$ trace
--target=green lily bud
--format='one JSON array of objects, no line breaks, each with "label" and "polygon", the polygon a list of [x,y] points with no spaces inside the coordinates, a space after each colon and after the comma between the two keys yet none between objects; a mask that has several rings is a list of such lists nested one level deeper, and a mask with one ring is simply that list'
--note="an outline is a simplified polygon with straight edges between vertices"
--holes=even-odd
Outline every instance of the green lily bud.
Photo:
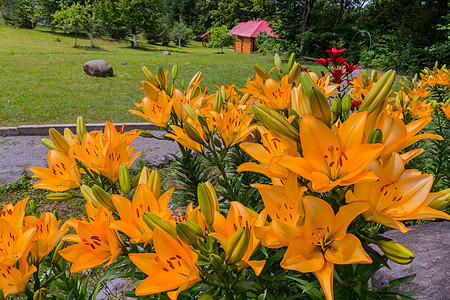
[{"label": "green lily bud", "polygon": [[143,218],[144,222],[148,225],[151,230],[156,230],[154,229],[159,228],[164,231],[175,239],[178,239],[178,236],[174,227],[169,223],[165,220],[161,219],[160,217],[155,214],[151,212],[147,212],[143,214]]},{"label": "green lily bud", "polygon": [[377,242],[377,244],[379,248],[383,251],[387,258],[399,264],[408,264],[412,262],[415,257],[414,253],[410,250],[399,243],[382,240]]},{"label": "green lily bud", "polygon": [[158,70],[158,75],[157,75],[159,83],[160,83],[160,88],[163,89],[167,84],[165,74],[163,69],[161,68],[163,67],[159,67]]},{"label": "green lily bud", "polygon": [[122,164],[119,168],[119,183],[122,191],[126,196],[130,192],[131,188],[130,176],[128,167],[127,166]]},{"label": "green lily bud", "polygon": [[84,135],[88,132],[86,130],[86,126],[85,119],[81,116],[80,115],[77,119],[76,124],[76,128],[77,136],[79,141],[82,142],[83,140]]},{"label": "green lily bud", "polygon": [[191,229],[191,227],[183,223],[177,223],[176,227],[175,227],[177,235],[178,235],[179,239],[188,245],[195,247],[197,244],[197,236],[195,232]]},{"label": "green lily bud", "polygon": [[224,86],[222,86],[220,90],[221,99],[225,100],[225,101],[227,100],[227,96],[226,91]]},{"label": "green lily bud", "polygon": [[332,119],[330,123],[332,125],[336,123],[339,119],[342,109],[342,102],[340,98],[335,98],[332,103],[331,112],[332,110]]},{"label": "green lily bud", "polygon": [[200,71],[198,71],[191,80],[187,88],[187,90],[191,89],[193,87],[194,83],[198,83],[201,80],[202,74]]},{"label": "green lily bud", "polygon": [[197,115],[195,111],[189,104],[185,104],[184,107],[186,114],[187,112],[188,117],[192,119],[193,120],[197,119],[196,118],[196,114]]},{"label": "green lily bud", "polygon": [[187,123],[186,122],[183,126],[183,128],[187,136],[192,140],[198,143],[203,145],[204,143],[204,142],[196,128],[194,128],[191,124]]},{"label": "green lily bud", "polygon": [[116,212],[116,209],[113,203],[111,196],[104,190],[99,186],[97,185],[93,185],[92,190],[94,196],[99,204],[105,208],[113,212]]},{"label": "green lily bud", "polygon": [[370,133],[368,137],[367,142],[369,144],[381,143],[382,142],[383,134],[381,130],[379,129],[373,129]]},{"label": "green lily bud", "polygon": [[34,216],[36,213],[36,204],[34,200],[30,200],[29,203],[30,210]]},{"label": "green lily bud", "polygon": [[69,200],[73,198],[73,195],[69,193],[51,193],[46,196],[47,200],[52,201],[58,202],[65,201]]},{"label": "green lily bud", "polygon": [[141,132],[140,133],[139,137],[140,135],[140,137],[149,138],[153,138],[154,136],[151,132],[144,130],[138,129],[137,131]]},{"label": "green lily bud", "polygon": [[268,72],[261,66],[258,64],[254,64],[254,68],[256,73],[264,80],[268,80],[266,79],[270,78],[270,76]]},{"label": "green lily bud", "polygon": [[378,79],[378,75],[377,70],[373,69],[371,73],[371,77],[373,82],[376,82]]},{"label": "green lily bud", "polygon": [[347,94],[343,97],[341,107],[342,113],[344,117],[345,120],[349,118],[349,116],[352,104],[351,103],[351,97]]},{"label": "green lily bud", "polygon": [[209,256],[210,262],[214,268],[214,269],[219,270],[223,269],[223,261],[220,256],[219,256],[215,254],[212,254]]},{"label": "green lily bud", "polygon": [[280,73],[283,73],[282,68],[282,61],[279,55],[278,54],[277,52],[274,56],[274,62],[276,67]]},{"label": "green lily bud", "polygon": [[390,70],[383,75],[376,83],[369,92],[360,106],[359,111],[367,111],[368,115],[377,109],[381,105],[385,102],[387,96],[389,96],[389,93],[394,83],[396,75],[396,71]]},{"label": "green lily bud", "polygon": [[[139,175],[139,179],[138,184],[147,184],[150,177],[150,172],[149,170],[145,165]],[[133,187],[133,184],[132,185]]]},{"label": "green lily bud", "polygon": [[55,250],[52,259],[51,264],[56,264],[60,261],[61,257],[61,254],[60,256],[59,251],[63,249],[67,246],[68,242],[69,241],[65,241],[61,240],[55,248]]},{"label": "green lily bud", "polygon": [[246,93],[244,93],[241,98],[239,104],[246,104],[247,102],[250,98],[250,94]]},{"label": "green lily bud", "polygon": [[202,295],[197,299],[200,300],[214,300],[214,297],[212,295],[208,294],[204,294]]},{"label": "green lily bud", "polygon": [[230,238],[227,243],[225,247],[225,260],[226,264],[231,265],[236,263],[240,261],[244,256],[247,251],[249,245],[250,237],[250,233],[247,227],[240,227]]},{"label": "green lily bud", "polygon": [[309,72],[301,72],[301,85],[304,92],[307,98],[310,99],[313,89],[313,88],[317,88],[316,87],[312,79],[308,73]]},{"label": "green lily bud", "polygon": [[299,64],[295,62],[292,68],[291,67],[289,72],[288,79],[288,83],[292,83],[293,82],[299,77],[301,70],[300,66]]},{"label": "green lily bud", "polygon": [[294,65],[295,61],[295,53],[292,53],[290,56],[288,63],[288,70],[290,71]]},{"label": "green lily bud", "polygon": [[208,123],[203,115],[197,115],[197,119],[202,127],[206,129],[208,128]]},{"label": "green lily bud", "polygon": [[213,107],[212,108],[214,112],[220,113],[222,106],[223,102],[222,101],[221,93],[217,92],[215,95],[215,99],[213,103]]},{"label": "green lily bud", "polygon": [[147,182],[147,185],[151,190],[156,198],[158,200],[161,194],[161,180],[159,172],[156,170],[152,170],[152,171]]},{"label": "green lily bud", "polygon": [[94,207],[98,209],[100,206],[100,205],[94,195],[91,188],[90,187],[86,185],[82,185],[80,188],[80,190],[83,196],[86,200],[91,202],[94,206]]},{"label": "green lily bud", "polygon": [[183,80],[182,79],[180,83],[180,87],[183,91],[185,87],[185,81]]},{"label": "green lily bud", "polygon": [[190,100],[191,100],[198,96],[200,92],[200,88],[198,87],[196,87],[190,95]]},{"label": "green lily bud", "polygon": [[159,87],[159,85],[155,78],[155,76],[149,69],[144,66],[143,68],[142,66],[142,70],[148,82],[149,82],[155,86]]},{"label": "green lily bud", "polygon": [[311,91],[309,99],[311,111],[312,111],[313,116],[317,118],[327,125],[330,126],[331,120],[331,111],[330,106],[327,99],[322,92],[318,89],[313,87]]},{"label": "green lily bud", "polygon": [[49,130],[49,134],[51,139],[53,143],[56,147],[57,149],[66,154],[67,154],[70,147],[67,141],[66,140],[56,129],[52,128]]},{"label": "green lily bud", "polygon": [[57,148],[52,141],[46,138],[42,138],[41,141],[46,147],[52,150],[58,150]]},{"label": "green lily bud", "polygon": [[42,288],[35,292],[35,294],[33,296],[33,300],[47,300],[47,297],[48,289],[44,288]]},{"label": "green lily bud", "polygon": [[195,233],[197,235],[201,237],[205,234],[204,233],[201,227],[195,222],[191,220],[186,220],[186,223],[184,223],[192,229]]},{"label": "green lily bud", "polygon": [[299,132],[282,116],[278,113],[270,108],[264,105],[256,102],[253,106],[253,111],[255,115],[265,126],[281,135],[291,139],[296,142],[300,142],[299,136]]},{"label": "green lily bud", "polygon": [[175,63],[175,65],[173,65],[171,75],[173,81],[175,81],[177,77],[178,73],[178,67]]},{"label": "green lily bud", "polygon": [[199,205],[202,213],[206,222],[209,226],[213,226],[215,216],[215,212],[219,210],[219,206],[217,197],[213,187],[210,182],[206,182],[198,185],[197,193]]},{"label": "green lily bud", "polygon": [[446,208],[450,203],[450,188],[448,188],[443,190],[442,190],[438,193],[444,193],[444,195],[437,198],[433,200],[432,201],[428,206],[435,209],[440,210],[442,210]]},{"label": "green lily bud", "polygon": [[215,137],[213,137],[213,142],[216,147],[221,147],[222,145],[222,143],[220,139]]}]

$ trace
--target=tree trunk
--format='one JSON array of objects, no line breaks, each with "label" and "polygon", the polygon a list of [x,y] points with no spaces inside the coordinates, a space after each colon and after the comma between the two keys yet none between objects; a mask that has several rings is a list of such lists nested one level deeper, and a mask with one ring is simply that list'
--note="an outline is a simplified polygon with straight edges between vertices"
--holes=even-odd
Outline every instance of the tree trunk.
[{"label": "tree trunk", "polygon": [[136,47],[138,46],[136,37],[136,33],[133,33],[133,47],[137,48]]},{"label": "tree trunk", "polygon": [[179,48],[181,48],[181,37],[179,37]]},{"label": "tree trunk", "polygon": [[300,47],[300,53],[303,54],[304,40],[304,35],[306,32],[307,31],[311,14],[311,11],[313,7],[314,3],[315,0],[304,0],[303,3],[302,25],[302,35]]},{"label": "tree trunk", "polygon": [[339,7],[339,11],[337,17],[336,16],[335,26],[339,24],[343,14],[344,10],[344,6],[345,2],[344,0],[340,0]]},{"label": "tree trunk", "polygon": [[77,47],[77,30],[75,33],[75,42],[74,47]]},{"label": "tree trunk", "polygon": [[92,34],[90,31],[89,34],[91,43],[91,47],[94,48],[94,46]]}]

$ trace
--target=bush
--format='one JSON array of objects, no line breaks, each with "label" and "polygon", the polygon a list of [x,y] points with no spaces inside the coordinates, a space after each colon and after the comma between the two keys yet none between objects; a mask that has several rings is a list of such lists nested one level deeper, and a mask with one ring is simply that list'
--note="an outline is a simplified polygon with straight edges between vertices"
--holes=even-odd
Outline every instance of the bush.
[{"label": "bush", "polygon": [[282,46],[279,42],[277,37],[269,36],[266,32],[262,32],[256,36],[256,45],[258,49],[258,52],[264,54],[270,54],[281,53],[285,52],[285,51]]},{"label": "bush", "polygon": [[180,21],[182,22],[175,22],[172,27],[170,34],[170,38],[175,44],[181,46],[179,47],[184,46],[189,43],[192,38],[192,30],[185,25],[184,22]]}]

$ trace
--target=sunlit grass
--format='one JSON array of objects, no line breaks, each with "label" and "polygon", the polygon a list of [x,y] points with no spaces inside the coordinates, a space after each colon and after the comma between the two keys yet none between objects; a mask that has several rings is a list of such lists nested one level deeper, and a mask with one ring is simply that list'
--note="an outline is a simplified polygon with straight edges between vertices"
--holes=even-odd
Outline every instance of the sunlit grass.
[{"label": "sunlit grass", "polygon": [[[0,24],[0,126],[14,126],[26,124],[65,123],[74,123],[77,116],[83,115],[88,122],[124,122],[143,121],[139,117],[129,114],[128,110],[134,108],[134,103],[142,100],[143,92],[139,90],[140,83],[144,78],[141,69],[144,64],[155,74],[159,66],[169,71],[174,63],[180,67],[176,87],[183,80],[188,82],[197,71],[203,72],[202,86],[208,86],[209,92],[214,92],[216,85],[227,85],[234,84],[239,88],[243,87],[250,74],[254,73],[253,64],[258,63],[267,69],[273,67],[273,57],[256,54],[244,54],[227,51],[223,54],[217,54],[217,50],[202,47],[198,41],[180,49],[174,46],[157,46],[148,44],[143,40],[139,40],[139,49],[132,49],[128,42],[121,43],[105,40],[95,39],[95,48],[91,48],[89,40],[84,36],[78,37],[78,47],[74,48],[74,36],[41,28],[34,30],[17,29]],[[114,68],[114,77],[106,78],[98,78],[87,76],[82,67],[85,62],[95,59],[104,59]],[[318,66],[304,64],[314,71],[321,70]],[[162,55],[168,49],[173,55]],[[121,65],[121,61],[130,65]]]}]

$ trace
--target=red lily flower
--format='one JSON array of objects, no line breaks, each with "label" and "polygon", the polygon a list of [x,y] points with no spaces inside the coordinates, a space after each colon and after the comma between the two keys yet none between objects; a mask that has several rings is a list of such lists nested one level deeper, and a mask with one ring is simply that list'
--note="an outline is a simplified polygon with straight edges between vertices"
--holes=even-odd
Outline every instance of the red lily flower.
[{"label": "red lily flower", "polygon": [[329,72],[331,75],[332,76],[331,81],[334,83],[340,84],[341,83],[345,80],[341,78],[345,75],[344,68],[345,67],[341,67],[339,68],[335,68],[334,71],[329,71]]},{"label": "red lily flower", "polygon": [[315,62],[315,64],[321,64],[326,68],[328,68],[329,63],[330,63],[332,58],[320,58],[319,62]]},{"label": "red lily flower", "polygon": [[334,57],[337,57],[341,55],[346,49],[338,49],[333,47],[332,50],[324,50],[327,52],[331,54],[333,58]]},{"label": "red lily flower", "polygon": [[354,70],[359,69],[360,69],[359,66],[361,65],[357,64],[356,64],[344,62],[344,66],[347,74],[349,74],[353,72]]}]

